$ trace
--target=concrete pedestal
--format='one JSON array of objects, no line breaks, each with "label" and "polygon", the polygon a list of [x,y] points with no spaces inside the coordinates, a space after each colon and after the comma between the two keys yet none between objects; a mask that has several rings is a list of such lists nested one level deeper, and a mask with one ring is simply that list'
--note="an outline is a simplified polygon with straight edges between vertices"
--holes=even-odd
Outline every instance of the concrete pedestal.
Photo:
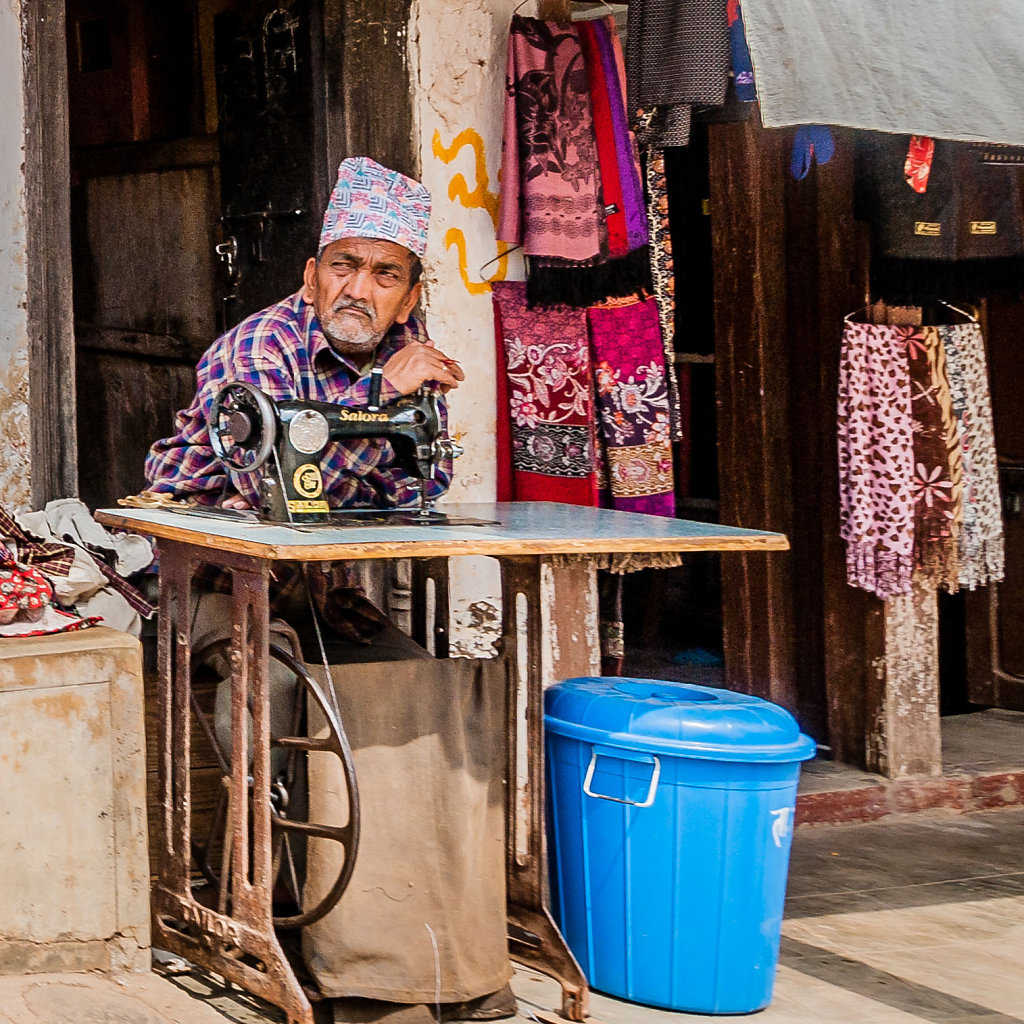
[{"label": "concrete pedestal", "polygon": [[130,636],[101,626],[79,632],[34,638],[0,639],[0,974],[77,970],[149,970],[149,870],[147,850],[143,693],[140,644]]}]

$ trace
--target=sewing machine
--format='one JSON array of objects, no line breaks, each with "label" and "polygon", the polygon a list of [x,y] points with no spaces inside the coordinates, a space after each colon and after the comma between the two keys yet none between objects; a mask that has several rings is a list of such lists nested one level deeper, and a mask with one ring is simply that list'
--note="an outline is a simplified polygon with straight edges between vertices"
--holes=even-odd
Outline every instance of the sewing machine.
[{"label": "sewing machine", "polygon": [[[223,465],[236,472],[262,471],[260,521],[305,525],[338,525],[342,523],[396,522],[454,525],[450,517],[432,508],[427,496],[426,481],[433,479],[439,462],[462,455],[463,449],[443,433],[437,392],[426,388],[385,405],[379,405],[380,377],[372,382],[370,401],[364,408],[320,402],[293,400],[276,402],[249,382],[235,382],[225,385],[214,399],[209,418],[211,445]],[[419,509],[360,509],[337,513],[328,508],[320,464],[327,445],[342,439],[385,438],[393,444],[399,464],[419,484]]]}]

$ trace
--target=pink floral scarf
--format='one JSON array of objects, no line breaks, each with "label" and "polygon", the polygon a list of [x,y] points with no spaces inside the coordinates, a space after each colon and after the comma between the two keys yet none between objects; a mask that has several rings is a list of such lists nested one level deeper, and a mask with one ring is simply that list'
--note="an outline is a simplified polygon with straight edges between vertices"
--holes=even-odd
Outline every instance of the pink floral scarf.
[{"label": "pink floral scarf", "polygon": [[883,599],[910,593],[914,563],[914,462],[910,380],[907,355],[908,339],[916,334],[914,328],[846,322],[842,341],[838,403],[838,445],[841,535],[846,542],[848,582]]},{"label": "pink floral scarf", "polygon": [[501,194],[497,237],[504,242],[522,244],[525,254],[591,263],[607,252],[607,236],[588,82],[576,27],[514,15],[510,32],[503,133]]},{"label": "pink floral scarf", "polygon": [[675,515],[674,487],[668,394],[666,385],[665,358],[657,305],[654,299],[623,304],[612,304],[587,310],[601,439],[603,443],[612,508],[666,516]]},{"label": "pink floral scarf", "polygon": [[492,286],[501,353],[510,429],[512,472],[511,500],[540,500],[592,506],[598,504],[598,487],[594,453],[595,419],[585,311],[562,306],[528,309],[524,282],[497,282]]}]

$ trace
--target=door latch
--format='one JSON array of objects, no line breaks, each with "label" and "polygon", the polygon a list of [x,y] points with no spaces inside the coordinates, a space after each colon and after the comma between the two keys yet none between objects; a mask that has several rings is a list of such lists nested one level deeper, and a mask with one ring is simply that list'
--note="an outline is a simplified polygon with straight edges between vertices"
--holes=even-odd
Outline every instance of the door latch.
[{"label": "door latch", "polygon": [[239,276],[238,261],[239,252],[237,238],[232,235],[222,242],[214,246],[215,252],[224,266],[226,276],[230,284],[234,284]]}]

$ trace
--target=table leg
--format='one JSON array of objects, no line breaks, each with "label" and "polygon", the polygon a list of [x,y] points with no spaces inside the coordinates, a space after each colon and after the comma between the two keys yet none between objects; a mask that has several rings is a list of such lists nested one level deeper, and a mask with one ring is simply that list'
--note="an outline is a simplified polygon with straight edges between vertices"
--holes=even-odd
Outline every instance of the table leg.
[{"label": "table leg", "polygon": [[[562,658],[551,646],[554,603],[559,598],[556,568],[546,558],[501,558],[504,650],[509,662],[510,677],[508,750],[509,756],[506,826],[509,936],[511,957],[560,981],[563,995],[562,1014],[571,1020],[582,1021],[587,1014],[588,986],[585,977],[549,913],[545,898],[543,688],[546,676],[564,666],[573,674],[583,674],[592,667],[595,653],[586,653],[588,626],[578,621],[562,636],[567,648]],[[586,607],[590,599],[590,574],[585,567],[579,574],[583,592],[569,579],[563,579],[562,596],[568,606]],[[570,668],[573,650],[584,658]],[[561,608],[560,620],[566,622],[566,607]]]},{"label": "table leg", "polygon": [[[413,559],[412,567],[412,605],[411,610],[412,638],[437,658],[448,658],[450,651],[450,606],[449,563],[447,557]],[[432,610],[428,599],[432,588]]]},{"label": "table leg", "polygon": [[230,845],[230,877],[220,879],[225,890],[217,910],[196,900],[191,883],[191,632],[195,571],[211,556],[202,549],[176,542],[160,542],[161,578],[158,699],[159,703],[158,782],[161,798],[160,842],[156,855],[157,880],[152,894],[153,943],[214,972],[285,1010],[289,1024],[314,1024],[311,1006],[282,950],[272,925],[268,659],[269,633],[268,591],[269,563],[258,558],[217,552],[217,564],[231,570],[233,582],[232,634],[230,656],[232,696],[232,745],[230,787],[230,820],[225,841]]}]

